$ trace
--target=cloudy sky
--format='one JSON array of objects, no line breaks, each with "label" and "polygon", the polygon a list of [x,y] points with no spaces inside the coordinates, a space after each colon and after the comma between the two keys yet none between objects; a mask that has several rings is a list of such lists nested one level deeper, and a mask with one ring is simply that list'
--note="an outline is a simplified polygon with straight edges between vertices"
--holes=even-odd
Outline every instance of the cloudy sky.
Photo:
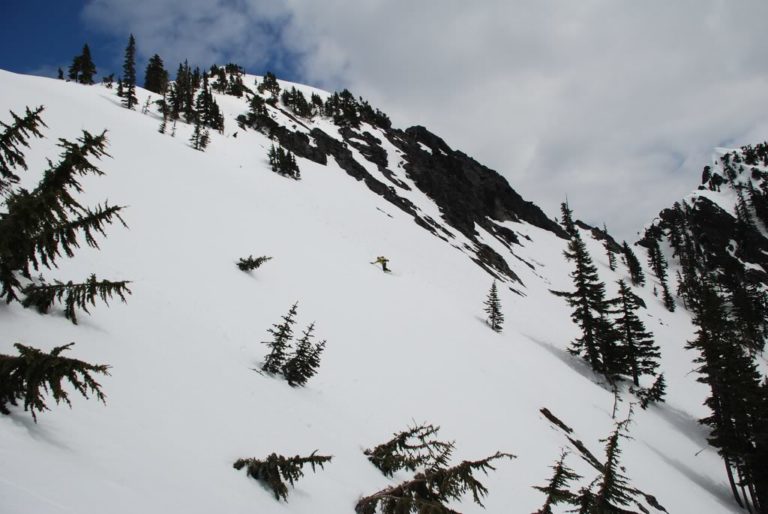
[{"label": "cloudy sky", "polygon": [[617,237],[631,239],[657,212],[697,186],[701,171],[715,148],[768,140],[768,29],[768,3],[763,0],[631,0],[486,0],[480,3],[454,0],[98,0],[62,2],[58,0],[1,0],[7,8],[4,45],[18,27],[34,24],[36,31],[59,35],[67,42],[22,55],[23,65],[0,53],[0,67],[43,74],[67,65],[84,41],[90,41],[100,70],[119,71],[127,33],[134,33],[142,60],[158,52],[172,70],[183,58],[200,66],[233,61],[258,74],[269,68],[283,77],[331,89],[348,88],[388,113],[398,127],[422,123],[449,143],[503,174],[519,192],[554,216],[566,195],[579,218],[607,226]]}]

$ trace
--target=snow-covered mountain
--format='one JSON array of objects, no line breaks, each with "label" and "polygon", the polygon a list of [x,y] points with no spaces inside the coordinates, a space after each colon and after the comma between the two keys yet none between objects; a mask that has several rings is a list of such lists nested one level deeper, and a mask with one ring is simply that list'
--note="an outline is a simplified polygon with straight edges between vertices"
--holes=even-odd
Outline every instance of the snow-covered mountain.
[{"label": "snow-covered mountain", "polygon": [[736,149],[717,149],[710,165],[705,166],[702,173],[702,183],[697,189],[670,208],[663,210],[647,229],[643,244],[647,244],[654,235],[659,239],[664,238],[675,255],[677,262],[685,261],[687,253],[701,254],[708,267],[722,275],[733,275],[736,281],[768,286],[768,169],[768,147],[763,143]]},{"label": "snow-covered mountain", "polygon": [[[9,122],[8,112],[44,104],[45,139],[31,139],[22,184],[32,187],[59,151],[56,140],[108,130],[110,157],[98,162],[105,175],[83,177],[83,204],[123,204],[127,228],[111,224],[98,250],[85,245],[44,275],[50,279],[79,281],[94,273],[101,278],[131,281],[127,303],[97,304],[74,325],[58,310],[44,316],[17,303],[0,306],[0,354],[13,355],[16,341],[45,350],[74,341],[69,356],[111,366],[109,377],[100,377],[107,405],[72,394],[72,408],[53,405],[35,421],[21,407],[0,418],[0,511],[7,513],[211,513],[352,513],[359,498],[410,478],[404,470],[387,479],[362,453],[416,422],[440,425],[440,437],[457,442],[453,461],[482,458],[500,450],[517,455],[515,460],[495,462],[496,471],[480,478],[490,491],[483,501],[487,513],[527,513],[537,511],[545,497],[531,486],[545,484],[562,449],[570,450],[569,465],[583,477],[574,487],[589,485],[597,473],[574,444],[576,440],[602,460],[604,439],[627,414],[632,397],[625,389],[613,420],[615,395],[584,362],[565,351],[578,332],[565,301],[550,291],[572,288],[564,231],[534,205],[525,201],[500,177],[421,127],[395,130],[379,114],[353,124],[323,116],[299,117],[280,101],[264,106],[265,117],[247,120],[250,96],[214,95],[226,121],[223,133],[213,132],[205,153],[189,147],[193,127],[179,121],[174,135],[157,133],[162,118],[153,105],[148,112],[124,109],[112,89],[0,72],[0,121]],[[637,497],[650,512],[689,513],[740,512],[732,500],[721,461],[697,420],[709,414],[702,404],[708,389],[692,374],[694,353],[683,348],[695,331],[687,310],[666,311],[651,279],[635,291],[648,305],[640,315],[660,346],[668,390],[666,403],[634,410],[629,439],[622,442],[622,462],[633,486],[656,499]],[[256,371],[267,353],[268,330],[298,301],[298,330],[315,321],[317,338],[328,341],[318,374],[301,389]],[[285,503],[232,465],[239,457],[309,455],[313,450],[334,460],[294,484]],[[618,280],[629,276],[625,265],[610,271],[602,242],[580,229],[611,296]],[[271,172],[268,151],[277,142],[297,156],[301,181]],[[495,278],[506,321],[501,334],[488,329],[482,305]],[[250,273],[241,272],[234,263],[249,254],[274,258]],[[328,99],[329,93],[281,81],[281,87]],[[484,512],[469,496],[451,507],[462,512]],[[391,275],[370,263],[381,254],[390,259]],[[541,412],[544,407],[572,429],[568,435]],[[139,88],[139,106],[160,97]],[[244,76],[248,88],[261,77]]]}]

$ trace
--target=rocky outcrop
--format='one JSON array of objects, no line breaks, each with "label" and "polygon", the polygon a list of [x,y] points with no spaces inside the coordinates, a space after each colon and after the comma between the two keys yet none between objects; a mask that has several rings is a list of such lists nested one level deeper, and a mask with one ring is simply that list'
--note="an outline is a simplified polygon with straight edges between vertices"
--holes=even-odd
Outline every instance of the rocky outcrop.
[{"label": "rocky outcrop", "polygon": [[[435,220],[422,214],[414,204],[398,194],[398,190],[410,190],[411,186],[404,182],[390,169],[391,163],[381,140],[358,123],[346,123],[342,117],[337,123],[341,141],[318,128],[311,128],[299,120],[294,121],[309,131],[295,131],[281,125],[270,116],[262,113],[256,116],[240,116],[240,123],[265,133],[295,155],[326,166],[329,156],[350,176],[364,183],[370,190],[413,217],[417,224],[447,242],[454,236],[446,227],[454,229],[474,243],[474,247],[464,246],[464,250],[475,262],[497,278],[520,281],[503,257],[480,239],[476,228],[480,226],[513,252],[513,247],[520,244],[518,235],[498,223],[508,221],[525,222],[552,232],[559,237],[567,238],[565,231],[534,204],[526,201],[496,172],[484,166],[462,152],[451,149],[442,139],[420,126],[412,127],[405,130],[392,129],[389,123],[375,127],[402,153],[405,171],[418,189],[434,201],[440,209],[442,220]],[[359,157],[374,165],[389,184],[375,178],[357,158],[351,149],[355,150]]]}]

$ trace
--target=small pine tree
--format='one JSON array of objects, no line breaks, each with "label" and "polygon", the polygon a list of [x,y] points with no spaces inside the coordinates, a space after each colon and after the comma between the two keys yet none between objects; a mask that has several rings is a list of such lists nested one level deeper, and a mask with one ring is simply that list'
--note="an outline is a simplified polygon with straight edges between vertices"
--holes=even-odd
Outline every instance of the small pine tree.
[{"label": "small pine tree", "polygon": [[131,33],[125,52],[125,57],[123,67],[123,74],[122,78],[123,88],[122,103],[125,108],[132,109],[138,102],[135,91],[136,85],[135,56],[135,37]]},{"label": "small pine tree", "polygon": [[273,335],[272,341],[261,342],[269,346],[270,352],[262,365],[262,370],[267,373],[272,374],[276,374],[280,372],[286,361],[286,357],[293,334],[294,319],[297,313],[298,301],[290,309],[286,315],[282,317],[283,323],[273,325],[273,328],[268,329],[268,332]]},{"label": "small pine tree", "polygon": [[488,294],[487,298],[484,303],[485,306],[484,310],[488,316],[487,321],[488,325],[496,332],[501,332],[504,320],[504,316],[503,315],[496,285],[496,282],[494,281]]},{"label": "small pine tree", "polygon": [[59,67],[57,71],[57,79],[62,80],[64,80],[64,76],[63,71],[61,67]]},{"label": "small pine tree", "polygon": [[666,280],[662,282],[662,300],[665,307],[669,312],[674,312],[676,307],[674,298],[671,293],[668,286],[667,282]]},{"label": "small pine tree", "polygon": [[167,124],[169,116],[169,110],[167,100],[167,95],[165,91],[163,91],[163,98],[157,101],[157,104],[162,115],[162,119],[161,124],[158,130],[160,134],[165,134],[167,130]]},{"label": "small pine tree", "polygon": [[604,247],[606,251],[608,259],[609,267],[611,271],[616,271],[616,259],[611,247],[606,225],[604,224],[603,228],[603,232],[605,236],[604,243]]},{"label": "small pine tree", "polygon": [[266,262],[272,259],[272,257],[264,256],[256,257],[250,256],[246,258],[240,258],[237,263],[237,267],[242,271],[251,271],[256,269]]},{"label": "small pine tree", "polygon": [[168,83],[168,74],[164,67],[164,64],[161,58],[158,54],[154,54],[149,60],[145,72],[145,77],[144,88],[158,94],[164,94]]},{"label": "small pine tree", "polygon": [[281,175],[290,177],[300,181],[300,172],[294,155],[289,151],[284,150],[281,146],[277,146],[271,145],[268,155],[269,164],[273,172],[275,172]]},{"label": "small pine tree", "polygon": [[399,470],[404,469],[414,472],[420,469],[436,469],[445,467],[448,463],[455,446],[454,442],[437,441],[436,436],[441,427],[428,424],[423,424],[410,427],[404,431],[395,433],[390,440],[371,449],[366,449],[364,453],[372,464],[378,468],[385,476],[391,477]]},{"label": "small pine tree", "polygon": [[289,458],[273,453],[263,460],[253,458],[239,459],[232,465],[235,469],[240,470],[245,467],[248,476],[253,478],[272,490],[276,500],[282,499],[287,501],[288,489],[285,480],[292,486],[299,478],[303,477],[303,467],[310,463],[313,473],[318,465],[322,470],[325,464],[332,460],[332,456],[316,455],[316,450],[306,457],[302,457],[298,455]]},{"label": "small pine tree", "polygon": [[207,131],[202,124],[199,116],[195,116],[194,128],[193,133],[190,139],[190,146],[194,149],[200,151],[204,151],[207,145],[208,141]]},{"label": "small pine tree", "polygon": [[92,374],[101,374],[108,375],[109,366],[91,364],[75,359],[59,356],[62,352],[72,347],[74,343],[56,347],[49,353],[16,342],[14,346],[18,352],[19,356],[0,355],[0,413],[11,414],[6,405],[17,405],[17,401],[23,400],[24,410],[31,412],[34,421],[37,422],[36,412],[48,410],[43,393],[51,393],[57,404],[62,401],[71,406],[68,394],[62,386],[62,381],[67,380],[73,388],[87,399],[89,393],[94,394],[99,401],[105,403],[105,397],[98,382],[93,378]]},{"label": "small pine tree", "polygon": [[432,514],[456,514],[446,506],[447,501],[460,500],[465,493],[471,492],[475,503],[482,506],[481,500],[489,491],[473,474],[479,470],[486,474],[491,470],[496,470],[490,463],[496,460],[516,458],[511,454],[498,452],[491,456],[477,461],[464,461],[455,467],[431,469],[417,475],[412,479],[360,499],[355,508],[356,514],[375,514],[379,508],[382,514]]},{"label": "small pine tree", "polygon": [[661,238],[660,230],[656,227],[646,230],[646,239],[648,242],[648,262],[659,280],[662,287],[662,297],[664,305],[670,312],[674,312],[675,308],[675,302],[669,290],[667,282],[667,269],[668,265],[660,247],[658,238]]},{"label": "small pine tree", "polygon": [[561,216],[562,218],[561,223],[568,235],[572,237],[577,234],[577,230],[573,220],[573,214],[571,210],[566,200],[566,202],[561,203]]},{"label": "small pine tree", "polygon": [[116,295],[125,304],[127,295],[132,293],[127,286],[128,281],[113,282],[105,280],[98,281],[93,273],[85,283],[74,283],[70,281],[65,284],[58,281],[54,284],[48,284],[43,281],[40,285],[28,285],[23,291],[25,297],[21,304],[25,307],[33,306],[41,313],[47,313],[56,301],[65,303],[64,316],[74,324],[77,324],[76,307],[88,313],[88,305],[94,306],[98,297],[107,305],[109,299]]},{"label": "small pine tree", "polygon": [[291,355],[282,366],[282,374],[291,386],[304,386],[309,379],[316,374],[320,363],[320,357],[326,344],[324,340],[314,346],[311,341],[313,334],[315,323],[311,323],[296,344],[295,349]]},{"label": "small pine tree", "polygon": [[653,340],[652,334],[646,330],[645,326],[636,313],[640,308],[644,307],[644,303],[623,280],[618,280],[619,296],[609,302],[614,308],[613,312],[617,315],[615,322],[615,327],[621,339],[622,347],[622,357],[624,361],[622,368],[631,374],[635,386],[639,386],[639,376],[643,374],[654,374],[659,365],[660,353]]},{"label": "small pine tree", "polygon": [[92,85],[94,82],[94,77],[97,71],[91,57],[89,46],[85,44],[80,55],[74,57],[73,61],[68,70],[68,76],[70,80],[86,85]]},{"label": "small pine tree", "polygon": [[633,285],[640,286],[644,285],[645,281],[645,277],[640,263],[636,256],[625,240],[623,243],[623,249],[625,261],[627,265],[631,281]]},{"label": "small pine tree", "polygon": [[652,403],[663,402],[666,395],[666,382],[663,373],[658,375],[651,388],[649,389],[640,389],[635,391],[636,396],[640,399],[640,405],[642,409],[646,409]]},{"label": "small pine tree", "polygon": [[598,488],[592,496],[593,509],[588,512],[596,514],[600,513],[621,512],[622,507],[629,505],[634,499],[636,492],[629,484],[629,480],[624,474],[624,469],[620,464],[621,449],[618,444],[622,438],[627,438],[626,431],[630,418],[618,423],[611,435],[600,441],[606,443],[605,450],[606,460],[603,464],[602,474],[596,478],[592,485]]},{"label": "small pine tree", "polygon": [[553,469],[553,473],[546,486],[532,486],[547,495],[544,505],[533,514],[553,514],[552,507],[561,504],[578,505],[577,495],[569,490],[568,486],[571,481],[579,480],[582,477],[565,465],[565,459],[568,453],[563,451],[559,460],[551,469]]},{"label": "small pine tree", "polygon": [[277,98],[280,92],[280,86],[274,74],[268,71],[264,75],[262,82],[257,87],[258,92],[262,94],[266,91],[271,93],[273,98]]}]

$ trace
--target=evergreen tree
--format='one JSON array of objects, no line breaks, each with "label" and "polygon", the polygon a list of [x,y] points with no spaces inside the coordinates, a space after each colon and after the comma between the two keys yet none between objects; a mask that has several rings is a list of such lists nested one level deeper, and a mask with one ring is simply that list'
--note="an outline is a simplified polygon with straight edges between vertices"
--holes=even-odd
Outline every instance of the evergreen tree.
[{"label": "evergreen tree", "polygon": [[262,82],[258,85],[257,89],[259,93],[264,94],[265,91],[271,93],[272,97],[275,98],[280,94],[280,86],[274,74],[268,71],[264,75]]},{"label": "evergreen tree", "polygon": [[488,316],[487,321],[488,325],[496,332],[501,332],[504,320],[504,317],[502,312],[495,281],[494,281],[484,303],[485,307],[484,310]]},{"label": "evergreen tree", "polygon": [[406,430],[394,434],[390,440],[371,449],[366,449],[364,453],[372,464],[378,468],[385,476],[392,477],[395,472],[403,469],[414,472],[420,469],[433,469],[444,468],[448,463],[455,446],[454,442],[437,441],[436,436],[441,427],[428,424],[423,424],[410,427]]},{"label": "evergreen tree", "polygon": [[47,127],[40,117],[43,107],[41,106],[32,111],[27,106],[24,117],[19,117],[13,111],[9,111],[13,121],[10,125],[0,121],[0,127],[2,131],[0,135],[0,195],[12,184],[20,180],[19,176],[14,173],[15,168],[27,170],[25,157],[21,150],[21,147],[29,148],[28,140],[31,136],[42,138],[43,136],[39,129],[40,126]]},{"label": "evergreen tree", "polygon": [[768,299],[765,292],[757,285],[746,280],[740,270],[731,273],[726,272],[721,281],[727,292],[726,297],[730,305],[730,314],[734,322],[738,342],[751,352],[756,354],[763,351],[765,344],[765,339],[768,335]]},{"label": "evergreen tree", "polygon": [[177,119],[183,113],[184,119],[187,123],[193,123],[195,115],[195,100],[194,95],[195,89],[193,74],[186,60],[184,63],[179,65],[174,84],[174,93],[172,97],[172,106],[171,110],[173,119]]},{"label": "evergreen tree", "polygon": [[64,80],[64,76],[63,71],[61,67],[59,67],[57,71],[57,79],[62,80]]},{"label": "evergreen tree", "polygon": [[56,347],[48,354],[36,348],[14,343],[18,356],[0,355],[0,414],[11,414],[6,405],[17,405],[17,401],[23,400],[24,410],[31,412],[34,421],[37,422],[36,412],[42,412],[49,409],[45,402],[44,393],[51,393],[57,404],[62,401],[71,406],[68,393],[62,388],[62,381],[66,380],[78,393],[87,398],[89,393],[94,394],[97,399],[104,403],[105,397],[98,382],[93,378],[92,374],[100,374],[109,375],[107,365],[96,365],[73,359],[59,356],[62,352],[72,347],[74,343]]},{"label": "evergreen tree", "polygon": [[332,456],[326,456],[316,455],[316,451],[305,458],[298,455],[289,458],[273,453],[263,460],[253,458],[239,459],[232,465],[235,469],[240,470],[245,467],[248,476],[253,478],[272,490],[276,500],[282,499],[287,501],[288,490],[285,480],[293,486],[296,481],[303,476],[303,466],[310,464],[314,473],[318,465],[322,470],[325,464],[332,460]]},{"label": "evergreen tree", "polygon": [[94,82],[94,77],[97,71],[91,57],[89,46],[85,44],[80,55],[74,57],[72,63],[69,68],[68,73],[69,79],[78,83],[88,85],[92,85]]},{"label": "evergreen tree", "polygon": [[667,262],[660,248],[658,238],[662,237],[659,227],[654,227],[646,231],[646,239],[648,242],[648,261],[655,274],[659,280],[662,287],[662,296],[664,305],[670,312],[674,312],[675,308],[674,300],[669,290],[666,271],[668,266]]},{"label": "evergreen tree", "polygon": [[123,91],[122,102],[124,107],[131,109],[136,105],[138,101],[135,94],[136,82],[135,59],[135,38],[131,33],[125,52],[125,57],[123,67],[123,73],[122,77],[123,85]]},{"label": "evergreen tree", "polygon": [[209,134],[207,128],[206,129],[201,121],[200,116],[195,117],[194,129],[193,133],[190,139],[190,145],[196,150],[200,151],[204,151],[207,146],[209,142]]},{"label": "evergreen tree", "polygon": [[97,248],[96,234],[105,235],[105,226],[117,220],[123,222],[119,212],[122,208],[105,204],[94,209],[89,209],[78,202],[71,192],[83,190],[77,177],[92,174],[99,175],[103,174],[89,159],[105,156],[106,133],[95,136],[83,130],[83,135],[76,144],[61,138],[59,144],[63,149],[60,162],[52,163],[35,189],[30,191],[21,188],[8,192],[0,204],[5,207],[5,211],[0,213],[0,297],[9,302],[19,299],[19,293],[23,288],[18,276],[31,279],[31,268],[38,269],[40,265],[51,268],[62,255],[72,258],[82,235],[89,246]]},{"label": "evergreen tree", "polygon": [[621,338],[622,346],[622,356],[626,363],[621,367],[630,372],[635,386],[639,386],[639,376],[643,374],[654,374],[659,364],[660,353],[652,338],[652,334],[648,332],[636,313],[639,308],[644,307],[644,303],[623,280],[618,280],[619,296],[610,302],[615,308],[614,312],[618,315],[615,321],[614,325]]},{"label": "evergreen tree", "polygon": [[574,262],[576,269],[569,275],[574,279],[575,290],[571,292],[557,292],[558,296],[563,296],[573,309],[571,319],[581,327],[582,335],[574,341],[569,349],[570,353],[581,356],[588,361],[594,371],[604,373],[610,378],[616,364],[615,360],[617,335],[608,318],[608,304],[605,298],[605,285],[600,281],[595,267],[584,243],[578,233],[575,231],[564,254],[567,259]]},{"label": "evergreen tree", "polygon": [[[697,380],[710,386],[710,394],[704,404],[711,409],[711,415],[699,421],[711,429],[709,443],[717,449],[724,461],[734,498],[742,506],[751,504],[759,513],[764,505],[768,489],[764,464],[759,457],[767,454],[768,417],[765,413],[765,387],[761,385],[762,377],[753,360],[737,342],[736,329],[728,314],[727,305],[710,282],[704,281],[700,290],[701,299],[694,315],[694,322],[698,327],[695,340],[689,342],[687,348],[699,350],[697,373],[701,375]],[[739,486],[742,490],[741,496],[738,491]]]},{"label": "evergreen tree", "polygon": [[47,313],[56,301],[64,303],[65,308],[64,312],[67,319],[71,320],[73,324],[77,324],[76,307],[88,313],[88,305],[94,306],[97,299],[101,299],[105,304],[116,294],[124,304],[126,300],[126,295],[132,293],[127,286],[128,281],[111,282],[106,280],[98,281],[93,273],[86,282],[74,284],[71,280],[65,284],[58,281],[54,284],[43,283],[27,286],[23,291],[25,297],[21,304],[25,307],[33,306],[41,313]]},{"label": "evergreen tree", "polygon": [[460,500],[465,493],[471,492],[474,502],[482,507],[481,499],[488,494],[488,490],[473,474],[479,470],[486,474],[495,468],[490,464],[494,461],[505,458],[512,459],[516,456],[506,453],[498,452],[492,456],[476,461],[464,461],[455,467],[432,469],[416,474],[414,478],[398,485],[389,487],[360,499],[355,508],[356,514],[375,514],[379,508],[382,514],[457,514],[444,504],[453,500]]},{"label": "evergreen tree", "polygon": [[589,512],[596,514],[622,512],[622,508],[633,502],[636,492],[629,484],[628,478],[623,474],[624,470],[620,463],[621,450],[619,446],[620,439],[628,437],[625,433],[630,418],[617,424],[611,435],[605,439],[600,440],[606,444],[605,450],[606,460],[603,464],[602,474],[592,483],[597,489],[592,498],[592,508]]},{"label": "evergreen tree", "polygon": [[281,372],[282,368],[286,361],[288,349],[293,336],[293,326],[295,322],[294,318],[297,312],[298,302],[295,302],[286,315],[282,317],[283,323],[273,325],[268,331],[273,336],[273,340],[261,343],[268,345],[270,352],[262,365],[262,370],[270,374],[276,374]]},{"label": "evergreen tree", "polygon": [[671,312],[675,312],[675,304],[674,299],[669,289],[666,279],[662,283],[662,297],[663,303],[666,309]]},{"label": "evergreen tree", "polygon": [[625,240],[623,243],[623,249],[625,261],[627,265],[631,281],[633,285],[644,285],[645,281],[645,277],[640,263],[636,256]]},{"label": "evergreen tree", "polygon": [[571,481],[579,480],[582,477],[565,465],[565,459],[568,453],[564,451],[556,464],[552,466],[553,474],[546,486],[532,486],[547,495],[544,505],[533,514],[553,514],[552,507],[560,504],[577,505],[577,495],[573,493],[569,490],[568,486]]},{"label": "evergreen tree", "polygon": [[68,78],[72,81],[79,82],[81,68],[82,54],[73,57],[72,63],[68,69]]},{"label": "evergreen tree", "polygon": [[571,210],[566,200],[566,202],[561,203],[561,216],[562,218],[561,223],[566,232],[572,237],[578,233],[575,225],[573,219],[573,214]]},{"label": "evergreen tree", "polygon": [[273,171],[281,175],[300,180],[300,171],[294,156],[290,151],[286,151],[280,146],[271,145],[268,155],[269,163]]},{"label": "evergreen tree", "polygon": [[203,86],[197,97],[195,105],[196,114],[202,124],[220,132],[224,131],[224,119],[219,107],[214,98],[208,86],[207,76],[204,80]]},{"label": "evergreen tree", "polygon": [[162,119],[161,124],[158,130],[160,134],[165,134],[167,129],[167,124],[169,116],[169,108],[167,100],[167,94],[166,90],[163,90],[163,98],[157,101],[157,104],[161,114],[162,114]]},{"label": "evergreen tree", "polygon": [[145,77],[144,88],[158,94],[164,94],[168,83],[168,74],[164,67],[164,64],[161,58],[158,54],[154,54],[149,60],[145,72]]},{"label": "evergreen tree", "polygon": [[737,200],[735,209],[737,217],[737,229],[736,227],[737,234],[743,238],[748,231],[755,229],[755,223],[749,207],[745,198],[741,187],[737,187],[736,190],[737,196]]},{"label": "evergreen tree", "polygon": [[663,402],[666,394],[666,382],[663,373],[658,375],[651,388],[649,389],[643,389],[635,390],[636,395],[640,400],[641,409],[646,409],[652,403]]},{"label": "evergreen tree", "polygon": [[241,258],[237,263],[238,268],[242,271],[250,271],[254,270],[258,268],[264,263],[272,259],[272,257],[262,256],[255,258],[252,256],[245,258]]},{"label": "evergreen tree", "polygon": [[604,247],[606,251],[609,265],[609,269],[612,271],[616,271],[616,259],[610,245],[610,241],[605,223],[603,227],[603,232],[605,236],[604,243]]},{"label": "evergreen tree", "polygon": [[312,107],[301,92],[294,87],[289,90],[284,90],[280,100],[295,114],[302,117],[310,117],[312,114]]},{"label": "evergreen tree", "polygon": [[315,324],[311,323],[297,342],[294,350],[292,354],[282,366],[282,374],[291,386],[304,386],[309,379],[316,374],[320,363],[320,357],[325,347],[326,341],[322,341],[316,345],[312,344],[311,340]]}]

